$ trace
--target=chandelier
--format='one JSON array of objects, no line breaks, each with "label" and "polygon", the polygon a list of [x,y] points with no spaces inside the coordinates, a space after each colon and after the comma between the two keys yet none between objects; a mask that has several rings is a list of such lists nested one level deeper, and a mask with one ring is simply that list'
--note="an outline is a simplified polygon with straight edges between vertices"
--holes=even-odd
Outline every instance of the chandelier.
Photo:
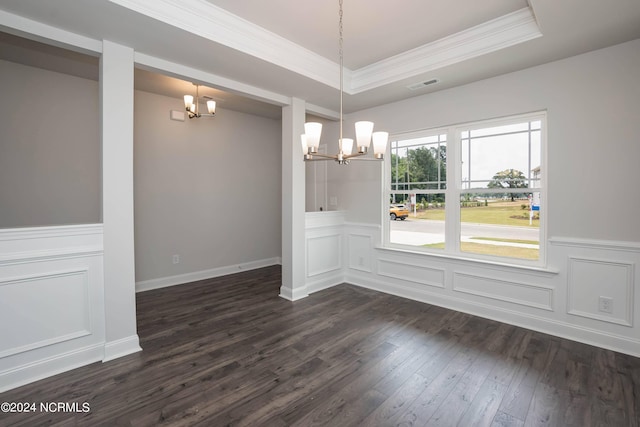
[{"label": "chandelier", "polygon": [[[333,155],[329,155],[318,153],[318,150],[322,128],[322,124],[317,122],[308,122],[304,124],[305,134],[301,135],[301,141],[305,161],[328,160],[333,160],[340,164],[349,164],[351,159],[358,160],[382,160],[385,152],[388,139],[388,132],[373,132],[374,123],[369,121],[360,121],[355,123],[356,139],[356,144],[357,150],[354,154],[353,149],[354,140],[350,138],[343,138],[343,20],[343,1],[339,0],[339,43],[340,75],[340,102],[339,125],[338,154]],[[356,158],[367,154],[372,141],[374,154],[373,158],[369,157],[365,158]]]},{"label": "chandelier", "polygon": [[195,103],[192,95],[184,95],[185,108],[187,112],[190,119],[194,118],[207,117],[212,117],[215,115],[216,103],[214,100],[208,99],[206,103],[208,111],[208,113],[199,113],[199,85],[195,84],[196,88],[196,94]]}]

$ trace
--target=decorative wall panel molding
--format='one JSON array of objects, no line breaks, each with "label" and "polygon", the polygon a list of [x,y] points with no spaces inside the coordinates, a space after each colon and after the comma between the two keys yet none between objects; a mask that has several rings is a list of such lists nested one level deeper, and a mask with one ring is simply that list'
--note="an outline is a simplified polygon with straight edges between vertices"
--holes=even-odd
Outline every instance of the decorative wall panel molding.
[{"label": "decorative wall panel molding", "polygon": [[373,244],[371,235],[361,234],[349,233],[347,238],[348,250],[348,268],[361,271],[368,272],[372,272],[372,250]]},{"label": "decorative wall panel molding", "polygon": [[307,246],[307,277],[311,277],[340,270],[342,269],[342,234],[337,233],[335,234],[324,235],[313,237],[308,237],[306,242]]},{"label": "decorative wall panel molding", "polygon": [[32,240],[38,240],[50,238],[75,238],[83,236],[93,236],[102,234],[103,224],[80,224],[78,225],[46,226],[40,227],[29,227],[10,229],[0,229],[0,242],[14,241],[13,242]]},{"label": "decorative wall panel molding", "polygon": [[37,227],[0,230],[0,266],[5,265],[35,262],[41,262],[49,260],[59,260],[65,258],[73,258],[102,255],[102,224],[97,224],[48,227]]},{"label": "decorative wall panel molding", "polygon": [[[570,257],[568,263],[568,285],[567,310],[570,314],[627,326],[633,326],[633,314],[635,265],[631,263],[604,260]],[[603,299],[606,303],[606,307],[601,306]]]},{"label": "decorative wall panel molding", "polygon": [[556,237],[549,240],[549,243],[554,246],[566,247],[570,247],[591,250],[597,250],[618,251],[636,253],[640,253],[640,244],[634,242],[612,241],[569,238]]},{"label": "decorative wall panel molding", "polygon": [[[91,334],[91,311],[88,288],[88,268],[75,270],[61,271],[4,279],[0,279],[0,327],[2,339],[0,343],[0,358],[84,336]],[[60,296],[65,299],[64,309],[58,305]]]},{"label": "decorative wall panel molding", "polygon": [[459,292],[530,307],[552,311],[553,309],[553,288],[504,280],[472,274],[457,272],[453,272],[453,290]]},{"label": "decorative wall panel molding", "polygon": [[0,230],[0,392],[15,387],[102,359],[105,341],[104,309],[103,242],[103,229],[101,224],[52,227],[41,227]]},{"label": "decorative wall panel molding", "polygon": [[399,262],[394,260],[378,259],[378,274],[382,276],[403,280],[439,288],[444,288],[445,270],[441,269],[427,267],[409,263]]}]

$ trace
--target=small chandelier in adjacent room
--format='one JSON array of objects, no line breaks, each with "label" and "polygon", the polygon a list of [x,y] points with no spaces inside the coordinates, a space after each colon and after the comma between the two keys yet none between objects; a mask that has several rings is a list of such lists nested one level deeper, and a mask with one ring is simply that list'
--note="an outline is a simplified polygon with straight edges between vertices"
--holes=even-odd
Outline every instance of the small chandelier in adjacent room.
[{"label": "small chandelier in adjacent room", "polygon": [[195,103],[192,95],[184,95],[185,108],[187,112],[190,119],[194,118],[207,117],[212,117],[215,115],[216,103],[214,100],[208,99],[206,103],[207,105],[208,113],[199,113],[199,85],[195,84],[196,88],[196,94]]},{"label": "small chandelier in adjacent room", "polygon": [[[360,121],[355,123],[357,152],[353,153],[353,139],[343,137],[343,23],[343,1],[339,0],[339,43],[340,75],[340,105],[338,151],[337,155],[327,155],[318,153],[318,150],[322,128],[322,123],[312,122],[305,123],[305,134],[301,135],[301,141],[305,161],[328,160],[333,160],[340,164],[348,164],[351,159],[358,160],[382,160],[385,152],[388,140],[388,132],[373,132],[374,123],[367,121]],[[372,141],[373,139],[373,146],[374,156],[365,158],[356,158],[366,154]]]}]

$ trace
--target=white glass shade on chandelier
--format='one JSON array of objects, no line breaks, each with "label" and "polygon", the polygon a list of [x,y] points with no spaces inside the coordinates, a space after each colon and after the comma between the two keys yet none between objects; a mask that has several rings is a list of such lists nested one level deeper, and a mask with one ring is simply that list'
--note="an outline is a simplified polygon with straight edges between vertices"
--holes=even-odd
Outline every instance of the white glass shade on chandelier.
[{"label": "white glass shade on chandelier", "polygon": [[339,124],[338,154],[334,155],[319,154],[318,151],[322,129],[322,124],[317,122],[311,122],[305,123],[305,134],[301,135],[301,142],[305,161],[326,160],[334,160],[340,164],[348,164],[351,159],[366,155],[373,140],[374,157],[362,157],[357,160],[382,160],[385,152],[388,140],[388,132],[373,132],[374,123],[369,121],[360,121],[355,123],[356,139],[357,152],[353,153],[354,140],[350,138],[343,138],[343,57],[343,5],[342,0],[339,0],[339,37],[340,101]]},{"label": "white glass shade on chandelier", "polygon": [[190,119],[194,118],[207,117],[205,116],[212,117],[215,115],[216,106],[216,102],[210,99],[206,102],[208,113],[200,113],[199,108],[199,85],[194,84],[196,87],[196,97],[194,103],[194,97],[191,95],[184,95],[184,100],[185,108],[187,112]]},{"label": "white glass shade on chandelier", "polygon": [[[318,153],[322,129],[322,124],[317,122],[309,122],[305,123],[305,134],[301,135],[301,142],[305,160],[334,160],[340,164],[348,164],[350,159],[365,155],[368,151],[373,141],[373,158],[362,158],[359,160],[383,160],[388,140],[388,133],[383,131],[373,132],[374,123],[369,121],[360,121],[355,123],[356,139],[355,140],[357,151],[353,153],[354,141],[352,138],[339,138],[338,143],[338,153],[335,155],[327,155]],[[342,118],[340,125],[342,129]]]}]

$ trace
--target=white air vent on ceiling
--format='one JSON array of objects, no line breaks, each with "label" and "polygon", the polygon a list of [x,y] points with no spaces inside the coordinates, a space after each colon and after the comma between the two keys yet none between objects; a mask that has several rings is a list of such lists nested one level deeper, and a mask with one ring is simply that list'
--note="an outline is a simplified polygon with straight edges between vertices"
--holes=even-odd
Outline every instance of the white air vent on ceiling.
[{"label": "white air vent on ceiling", "polygon": [[407,86],[408,89],[413,90],[417,90],[437,83],[440,81],[437,79],[433,79],[431,80],[425,81],[412,84]]}]

